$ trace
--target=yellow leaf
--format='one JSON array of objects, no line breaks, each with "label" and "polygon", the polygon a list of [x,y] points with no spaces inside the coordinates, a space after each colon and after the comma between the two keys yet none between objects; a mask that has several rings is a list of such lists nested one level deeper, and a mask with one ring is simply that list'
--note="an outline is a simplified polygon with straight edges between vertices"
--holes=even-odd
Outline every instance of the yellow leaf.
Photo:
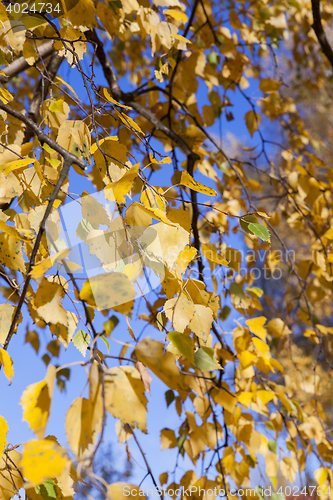
[{"label": "yellow leaf", "polygon": [[167,483],[168,479],[168,473],[167,472],[160,474],[159,478],[160,482],[160,483],[162,486]]},{"label": "yellow leaf", "polygon": [[179,266],[180,270],[181,273],[185,273],[186,270],[190,262],[195,258],[197,251],[194,247],[186,247],[185,249],[180,252],[176,262],[175,266]]},{"label": "yellow leaf", "polygon": [[210,307],[206,307],[199,304],[195,304],[195,310],[194,315],[189,324],[189,328],[206,344],[210,332],[213,320],[213,312]]},{"label": "yellow leaf", "polygon": [[292,332],[284,322],[280,318],[276,318],[276,319],[271,320],[267,325],[268,330],[277,338],[283,337],[284,335],[288,335],[292,333]]},{"label": "yellow leaf", "polygon": [[11,382],[12,379],[14,374],[13,365],[13,364],[12,360],[8,354],[4,349],[0,347],[0,367],[2,364],[4,372],[4,373],[8,380]]},{"label": "yellow leaf", "polygon": [[[125,274],[117,272],[113,272],[95,276],[87,280],[83,286],[80,293],[80,298],[88,303],[88,304],[101,310],[105,309],[114,308],[123,304],[131,303],[135,297],[136,294],[133,285]],[[116,289],[117,293],[113,293]]]},{"label": "yellow leaf", "polygon": [[282,461],[281,463],[280,461],[280,467],[281,471],[285,478],[293,484],[295,483],[296,475],[298,471],[298,464],[296,459],[291,457],[284,457]]},{"label": "yellow leaf", "polygon": [[158,208],[149,208],[136,202],[135,202],[131,205],[134,209],[134,207],[138,207],[147,214],[156,219],[170,226],[173,226],[177,224],[172,222],[171,222],[166,215],[164,211]]},{"label": "yellow leaf", "polygon": [[222,255],[218,253],[214,244],[202,244],[201,247],[203,256],[212,262],[221,265],[228,267],[229,263]]},{"label": "yellow leaf", "polygon": [[241,404],[247,408],[249,407],[252,402],[253,395],[252,392],[242,392],[237,395],[238,400]]},{"label": "yellow leaf", "polygon": [[0,263],[10,269],[24,273],[26,273],[26,268],[24,264],[24,261],[21,244],[17,238],[5,233],[0,233],[0,246],[1,250],[0,255]]},{"label": "yellow leaf", "polygon": [[160,160],[155,159],[151,153],[149,153],[149,159],[151,163],[156,164],[168,164],[172,163],[172,159],[170,157],[166,157]]},{"label": "yellow leaf", "polygon": [[125,424],[124,424],[119,420],[117,420],[115,428],[117,436],[120,443],[124,443],[128,441],[128,440],[132,435],[133,434],[129,431],[129,427]]},{"label": "yellow leaf", "polygon": [[[129,192],[132,187],[134,180],[138,176],[138,172],[140,164],[138,163],[128,170],[118,181],[108,184],[105,189],[105,195],[108,200],[115,199],[117,203],[121,204],[124,203],[126,196]],[[111,198],[111,192],[113,196]]]},{"label": "yellow leaf", "polygon": [[280,88],[281,87],[281,83],[275,80],[268,78],[265,78],[261,79],[259,87],[262,92],[266,92],[269,93],[274,92]]},{"label": "yellow leaf", "polygon": [[41,283],[40,283],[34,299],[34,304],[37,309],[38,315],[47,323],[51,323],[55,324],[59,323],[65,326],[68,324],[68,320],[66,311],[60,301],[64,297],[65,293],[62,286],[56,283],[49,282],[47,279],[43,278]]},{"label": "yellow leaf", "polygon": [[[164,14],[166,14],[172,17],[177,20],[181,21],[184,23],[186,23],[188,19],[188,16],[183,12],[179,10],[171,9],[166,9],[165,11],[164,9]],[[189,42],[186,38],[187,42]]]},{"label": "yellow leaf", "polygon": [[92,426],[92,411],[93,409],[90,400],[80,397],[72,403],[66,415],[66,429],[67,441],[73,452],[77,457],[82,458],[91,454],[93,445],[96,444],[97,439],[97,435],[94,428]]},{"label": "yellow leaf", "polygon": [[164,344],[146,337],[143,341],[139,342],[135,349],[138,359],[165,383],[170,388],[176,390],[181,394],[185,394],[188,389],[184,376],[180,372],[176,364],[176,357],[170,352],[164,352]]},{"label": "yellow leaf", "polygon": [[1,415],[0,418],[0,456],[1,458],[6,444],[7,442],[6,437],[8,430],[8,426],[6,421]]},{"label": "yellow leaf", "polygon": [[321,486],[322,486],[327,479],[328,477],[328,471],[326,468],[322,467],[321,467],[315,471],[314,474],[316,480],[320,487]]},{"label": "yellow leaf", "polygon": [[13,449],[11,451],[7,451],[6,455],[0,455],[0,496],[1,500],[10,500],[14,498],[19,489],[23,486],[24,482],[21,476],[20,466],[21,454],[17,450]]},{"label": "yellow leaf", "polygon": [[276,454],[272,453],[268,453],[265,458],[266,464],[266,474],[269,478],[276,477],[277,477],[279,466],[278,457]]},{"label": "yellow leaf", "polygon": [[4,304],[0,305],[0,345],[3,345],[7,337],[15,310],[15,306],[8,304]]},{"label": "yellow leaf", "polygon": [[67,83],[60,77],[58,76],[56,76],[55,80],[60,82],[64,85],[73,93],[75,97],[79,100],[79,97],[78,96],[71,86]]},{"label": "yellow leaf", "polygon": [[185,186],[189,188],[194,191],[196,191],[209,196],[217,196],[217,194],[215,190],[206,186],[205,186],[199,182],[196,182],[192,176],[187,172],[184,170],[181,174],[180,184]]},{"label": "yellow leaf", "polygon": [[123,423],[138,427],[142,431],[146,433],[146,412],[147,402],[144,386],[139,372],[136,368],[129,366],[122,366],[109,369],[105,373],[105,399],[106,409],[115,417],[120,419]]},{"label": "yellow leaf", "polygon": [[120,103],[111,97],[111,96],[107,88],[103,88],[103,92],[106,99],[113,104],[114,104],[125,109],[131,110],[132,108],[128,106],[126,106]]},{"label": "yellow leaf", "polygon": [[100,139],[97,144],[97,142],[92,145],[89,150],[90,154],[94,154],[97,150],[98,148],[98,144],[99,144],[100,147],[105,141],[117,141],[119,140],[117,136],[108,136],[110,137],[102,138]]},{"label": "yellow leaf", "polygon": [[29,165],[36,162],[36,159],[26,158],[28,159],[23,159],[14,161],[7,163],[4,165],[0,166],[0,171],[7,175],[12,171]]},{"label": "yellow leaf", "polygon": [[259,127],[261,118],[259,114],[254,112],[252,109],[245,114],[245,119],[246,125],[252,137],[254,133],[258,128]]},{"label": "yellow leaf", "polygon": [[[61,37],[68,40],[73,48],[73,50],[79,59],[82,60],[83,56],[87,49],[87,44],[85,36],[81,31],[69,26],[60,29],[59,33]],[[66,51],[62,42],[58,41],[54,41],[54,48],[58,53],[59,56],[65,56],[70,66],[71,65],[75,64],[75,59],[73,53],[68,50]],[[81,8],[81,17],[84,12],[84,8]],[[62,6],[66,1],[62,0]]]},{"label": "yellow leaf", "polygon": [[27,421],[30,427],[35,433],[37,437],[41,439],[43,437],[49,416],[56,371],[55,366],[49,366],[45,380],[31,385],[26,388],[22,395],[20,403],[23,409],[23,420]]},{"label": "yellow leaf", "polygon": [[165,212],[165,202],[163,198],[159,193],[163,193],[162,189],[158,187],[154,187],[154,189],[150,187],[147,187],[141,194],[140,199],[141,203],[143,203],[147,208],[158,209],[159,209]]},{"label": "yellow leaf", "polygon": [[175,34],[171,34],[172,37],[175,38],[180,41],[186,43],[192,43],[191,41],[181,35]]},{"label": "yellow leaf", "polygon": [[175,208],[171,208],[169,207],[167,211],[167,214],[168,220],[176,224],[178,224],[189,233],[191,232],[191,216],[189,212],[184,210]]},{"label": "yellow leaf", "polygon": [[259,339],[260,338],[253,337],[252,340],[253,344],[254,344],[258,351],[264,353],[269,351],[269,347],[266,343]]},{"label": "yellow leaf", "polygon": [[128,330],[132,338],[136,343],[137,341],[137,339],[136,339],[132,328],[129,322],[128,316],[126,316],[126,319]]},{"label": "yellow leaf", "polygon": [[275,395],[274,392],[266,390],[261,390],[257,391],[257,396],[264,405],[265,403],[265,405],[274,398]]},{"label": "yellow leaf", "polygon": [[160,441],[161,439],[161,448],[162,450],[170,448],[174,448],[177,447],[177,440],[174,431],[170,429],[165,428],[161,430]]},{"label": "yellow leaf", "polygon": [[[219,404],[224,408],[231,413],[233,413],[235,406],[237,402],[237,397],[226,390],[222,389],[220,390],[214,389],[212,392],[212,396],[215,403]],[[227,384],[222,384],[227,387],[228,387]]]},{"label": "yellow leaf", "polygon": [[0,87],[0,99],[3,103],[7,104],[9,102],[14,99],[13,95],[6,89],[1,86]]},{"label": "yellow leaf", "polygon": [[21,464],[23,468],[23,475],[36,486],[44,482],[47,478],[59,476],[68,462],[68,458],[64,449],[54,441],[49,439],[31,441],[24,444],[24,450],[22,456],[22,460]]},{"label": "yellow leaf", "polygon": [[260,338],[261,340],[266,341],[266,329],[262,326],[266,323],[266,318],[264,316],[260,316],[252,319],[250,319],[245,322],[248,327],[249,327],[250,331]]},{"label": "yellow leaf", "polygon": [[256,354],[253,353],[248,351],[242,351],[242,352],[238,354],[238,358],[240,361],[242,370],[243,369],[245,369],[250,366],[253,365],[254,360],[257,358]]},{"label": "yellow leaf", "polygon": [[110,220],[105,210],[104,206],[95,199],[95,197],[89,194],[84,190],[81,196],[81,209],[82,217],[87,220],[93,225],[99,226],[101,224],[109,226],[110,224]]},{"label": "yellow leaf", "polygon": [[79,158],[83,155],[88,162],[90,163],[91,134],[88,127],[86,123],[80,120],[65,120],[58,129],[57,143],[62,147]]},{"label": "yellow leaf", "polygon": [[168,319],[172,322],[174,329],[178,332],[183,332],[193,317],[195,311],[195,307],[192,301],[189,300],[185,293],[181,293],[179,297],[174,298],[167,301],[164,306],[164,311]]},{"label": "yellow leaf", "polygon": [[117,110],[116,108],[115,111],[117,116],[124,125],[131,130],[133,130],[133,129],[139,133],[144,136],[145,135],[141,129],[133,119],[127,115],[125,115]]},{"label": "yellow leaf", "polygon": [[138,500],[138,498],[146,498],[142,491],[139,487],[128,483],[122,482],[117,482],[108,486],[107,499],[110,500],[123,500],[127,499],[132,500]]},{"label": "yellow leaf", "polygon": [[45,259],[38,264],[34,266],[30,274],[33,279],[37,279],[44,275],[54,264],[56,262],[63,259],[70,253],[70,249],[65,249],[52,255],[52,256]]},{"label": "yellow leaf", "polygon": [[133,282],[137,279],[143,268],[142,267],[139,262],[135,263],[132,263],[126,264],[122,272],[126,275],[131,282]]},{"label": "yellow leaf", "polygon": [[[180,226],[172,226],[161,223],[157,223],[152,226],[152,228],[157,234],[156,238],[149,244],[149,249],[155,257],[163,261],[169,268],[171,270],[177,260],[180,253],[189,243],[189,233]],[[170,221],[169,224],[173,224]]]}]

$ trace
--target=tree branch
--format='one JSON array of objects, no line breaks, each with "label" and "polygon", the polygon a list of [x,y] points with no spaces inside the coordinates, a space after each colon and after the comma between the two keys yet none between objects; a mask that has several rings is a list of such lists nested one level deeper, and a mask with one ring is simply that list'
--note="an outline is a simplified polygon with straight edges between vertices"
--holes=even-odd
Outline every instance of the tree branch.
[{"label": "tree branch", "polygon": [[321,15],[320,10],[320,0],[312,0],[313,25],[312,25],[322,50],[333,70],[333,51],[328,41],[322,25]]},{"label": "tree branch", "polygon": [[[6,83],[12,78],[23,72],[31,67],[23,56],[13,62],[3,69],[5,75],[0,75],[0,83]],[[54,51],[53,44],[53,40],[51,40],[38,47],[38,55],[39,57],[35,64],[41,60],[51,55]]]},{"label": "tree branch", "polygon": [[12,116],[16,118],[29,127],[30,127],[41,143],[43,144],[44,142],[57,152],[66,160],[71,164],[75,164],[79,166],[84,171],[86,167],[83,161],[73,154],[69,152],[63,148],[43,132],[40,129],[31,119],[23,115],[23,114],[7,105],[1,102],[0,103],[0,109],[5,111]]},{"label": "tree branch", "polygon": [[[51,56],[48,62],[47,66],[45,70],[41,75],[41,77],[37,85],[34,95],[30,104],[29,110],[27,115],[33,122],[37,123],[38,121],[40,106],[47,96],[50,87],[52,82],[56,75],[60,66],[64,59],[64,57],[59,56],[55,51]],[[23,143],[28,143],[34,134],[34,131],[28,126],[26,127]]]},{"label": "tree branch", "polygon": [[[85,33],[86,37],[94,44],[97,57],[102,67],[105,78],[107,81],[113,98],[123,102],[130,106],[139,114],[145,118],[153,125],[155,129],[162,132],[176,144],[187,157],[187,170],[193,176],[195,162],[199,160],[200,156],[192,150],[184,140],[175,132],[161,121],[150,111],[134,100],[136,94],[122,92],[114,76],[110,61],[106,57],[103,44],[99,39],[95,31],[90,31]],[[194,240],[194,245],[197,250],[199,255],[198,260],[198,265],[199,275],[203,277],[203,266],[200,254],[200,241],[198,229],[198,223],[199,213],[197,205],[197,196],[196,192],[191,190],[191,201],[193,206],[192,219],[192,225]]]},{"label": "tree branch", "polygon": [[10,341],[15,331],[22,307],[24,300],[26,296],[31,279],[30,273],[35,263],[35,261],[39,247],[45,228],[46,222],[51,212],[55,199],[56,199],[61,187],[67,176],[70,168],[71,162],[70,158],[65,158],[63,166],[60,172],[58,180],[56,185],[50,196],[49,201],[42,220],[40,226],[34,245],[31,255],[26,279],[13,319],[10,328],[3,346],[3,349],[7,350]]},{"label": "tree branch", "polygon": [[136,112],[148,120],[153,125],[155,129],[164,133],[168,137],[175,142],[175,143],[187,157],[194,154],[195,160],[200,159],[199,155],[193,152],[186,142],[176,133],[164,124],[150,111],[134,100],[135,94],[130,92],[126,93],[122,92],[114,76],[110,61],[109,62],[104,50],[104,45],[99,39],[95,31],[90,31],[85,33],[87,39],[88,39],[96,46],[96,55],[102,67],[105,78],[107,81],[112,95],[114,99],[121,101],[132,107]]}]

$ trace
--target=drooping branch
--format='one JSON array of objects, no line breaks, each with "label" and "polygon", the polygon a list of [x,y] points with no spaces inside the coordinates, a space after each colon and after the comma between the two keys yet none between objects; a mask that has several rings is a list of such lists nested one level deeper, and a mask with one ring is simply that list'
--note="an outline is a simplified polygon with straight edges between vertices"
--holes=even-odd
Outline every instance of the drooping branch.
[{"label": "drooping branch", "polygon": [[23,114],[7,105],[1,102],[0,103],[0,108],[12,116],[16,118],[29,127],[30,127],[41,143],[41,144],[46,143],[53,149],[57,152],[66,160],[70,162],[70,164],[75,164],[79,166],[84,171],[86,167],[83,161],[73,154],[69,152],[60,146],[57,142],[53,140],[47,135],[29,118],[23,115]]},{"label": "drooping branch", "polygon": [[50,138],[43,132],[39,128],[31,119],[23,115],[9,106],[0,102],[0,109],[2,109],[12,116],[18,119],[23,123],[29,126],[38,138],[41,143],[46,143],[63,157],[64,161],[58,180],[49,198],[49,201],[42,220],[34,245],[30,259],[25,283],[8,333],[3,348],[6,350],[15,331],[23,304],[25,300],[28,289],[31,279],[30,273],[35,263],[36,258],[41,240],[45,229],[46,222],[51,212],[53,205],[68,174],[71,164],[76,164],[83,170],[85,170],[85,166],[84,162],[71,153],[67,151]]},{"label": "drooping branch", "polygon": [[[52,82],[55,77],[64,58],[60,56],[55,52],[51,56],[49,60],[45,70],[42,74],[37,86],[29,108],[27,116],[35,123],[39,122],[38,121],[40,106],[47,96],[50,87]],[[23,143],[29,142],[34,135],[34,131],[28,126],[26,127]]]},{"label": "drooping branch", "polygon": [[[13,62],[3,69],[4,75],[0,75],[0,83],[6,83],[12,78],[25,71],[31,67],[23,56]],[[51,55],[54,51],[53,44],[53,40],[51,40],[38,47],[38,54],[39,58],[35,64],[39,61]]]},{"label": "drooping branch", "polygon": [[[199,160],[200,156],[192,150],[182,137],[175,132],[161,121],[149,110],[135,101],[135,94],[130,92],[125,94],[120,88],[115,78],[110,62],[105,53],[103,44],[99,39],[95,31],[90,31],[85,33],[86,37],[94,44],[97,57],[101,65],[105,78],[107,81],[113,98],[117,100],[125,103],[134,109],[139,114],[150,122],[156,130],[160,131],[173,141],[180,149],[187,158],[187,170],[193,176],[195,162]],[[194,245],[198,252],[198,267],[200,276],[202,276],[203,270],[203,266],[200,254],[200,241],[198,229],[198,225],[199,211],[197,205],[197,196],[196,192],[191,190],[191,200],[193,208],[192,217],[192,226],[194,238]]]},{"label": "drooping branch", "polygon": [[322,25],[321,15],[320,10],[320,0],[312,0],[312,4],[313,22],[312,28],[313,28],[317,37],[319,43],[323,52],[330,64],[333,70],[333,51],[328,41]]},{"label": "drooping branch", "polygon": [[110,61],[108,60],[104,50],[103,44],[99,39],[95,31],[90,31],[85,33],[87,39],[88,39],[96,46],[96,55],[102,67],[105,78],[107,81],[113,98],[119,101],[121,101],[132,107],[135,111],[149,121],[154,127],[158,131],[162,132],[176,144],[186,156],[192,155],[195,161],[201,158],[193,152],[186,142],[181,137],[162,122],[150,111],[140,104],[135,101],[135,94],[130,92],[126,93],[121,90],[114,76]]},{"label": "drooping branch", "polygon": [[64,163],[60,172],[58,180],[54,189],[51,194],[42,220],[39,229],[30,258],[26,280],[17,306],[12,321],[11,325],[3,346],[3,349],[7,350],[8,346],[15,331],[23,304],[26,297],[31,279],[31,271],[35,263],[36,258],[42,237],[45,230],[46,222],[51,213],[52,207],[67,176],[71,165],[71,161],[68,157],[64,159]]}]

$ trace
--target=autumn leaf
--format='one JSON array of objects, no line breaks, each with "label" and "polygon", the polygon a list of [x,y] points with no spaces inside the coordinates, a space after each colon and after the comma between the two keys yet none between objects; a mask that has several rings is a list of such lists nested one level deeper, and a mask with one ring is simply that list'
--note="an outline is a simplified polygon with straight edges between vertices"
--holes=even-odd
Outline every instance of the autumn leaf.
[{"label": "autumn leaf", "polygon": [[209,188],[205,186],[199,182],[196,182],[193,178],[187,171],[181,173],[181,175],[180,184],[181,184],[189,188],[194,191],[196,191],[209,196],[216,196],[217,194],[215,190],[211,188]]},{"label": "autumn leaf", "polygon": [[51,439],[44,439],[44,440],[32,441],[25,443],[23,452],[21,465],[23,466],[24,475],[32,484],[37,485],[41,484],[46,479],[50,477],[55,477],[59,476],[69,460],[64,449]]},{"label": "autumn leaf", "polygon": [[56,372],[55,367],[51,365],[48,370],[45,380],[31,385],[23,392],[20,403],[23,410],[23,420],[26,420],[31,428],[39,439],[43,437],[50,413],[50,409],[52,400],[53,390]]},{"label": "autumn leaf", "polygon": [[0,368],[2,365],[4,372],[4,373],[8,380],[11,382],[14,374],[13,366],[13,362],[11,358],[8,354],[4,349],[0,347]]},{"label": "autumn leaf", "polygon": [[1,416],[0,417],[0,457],[2,456],[5,446],[7,442],[6,436],[8,431],[8,425],[5,419]]},{"label": "autumn leaf", "polygon": [[[127,276],[121,273],[115,272],[113,273],[108,273],[96,276],[86,281],[80,293],[81,299],[87,301],[89,304],[102,310],[125,304],[131,304],[135,296],[135,291]],[[115,289],[117,290],[117,296],[111,291]]]},{"label": "autumn leaf", "polygon": [[141,379],[140,372],[136,369],[132,367],[118,367],[109,369],[106,375],[106,386],[105,388],[106,408],[115,418],[120,418],[123,423],[126,423],[138,428],[146,433],[146,412],[147,400],[144,394],[144,385]]},{"label": "autumn leaf", "polygon": [[253,136],[254,132],[259,128],[261,118],[259,114],[252,110],[249,110],[245,115],[245,119],[246,125],[251,136]]}]

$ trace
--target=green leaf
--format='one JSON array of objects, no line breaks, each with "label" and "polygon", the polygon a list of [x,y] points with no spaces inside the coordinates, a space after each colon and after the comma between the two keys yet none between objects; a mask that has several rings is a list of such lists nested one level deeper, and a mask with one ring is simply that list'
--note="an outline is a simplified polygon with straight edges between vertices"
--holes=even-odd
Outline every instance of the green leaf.
[{"label": "green leaf", "polygon": [[182,354],[188,359],[192,362],[194,362],[193,353],[194,348],[194,344],[193,340],[190,336],[183,333],[181,333],[173,331],[168,334],[168,338],[177,349]]},{"label": "green leaf", "polygon": [[109,353],[109,347],[110,349],[109,343],[104,335],[101,335],[100,337],[104,342],[106,344],[108,353]]},{"label": "green leaf", "polygon": [[263,294],[264,293],[263,290],[257,287],[247,287],[246,290],[247,292],[251,292],[252,293],[258,297],[260,298]]},{"label": "green leaf", "polygon": [[73,339],[74,344],[85,358],[86,352],[90,342],[90,338],[88,334],[82,330],[79,330],[75,335]]},{"label": "green leaf", "polygon": [[196,369],[201,370],[212,370],[221,369],[220,365],[214,357],[213,354],[213,349],[205,347],[203,347],[198,349],[194,355],[194,362]]},{"label": "green leaf", "polygon": [[258,220],[254,215],[250,214],[248,215],[246,215],[240,219],[240,225],[243,230],[247,233],[249,234],[250,233],[249,228],[249,224],[252,223],[257,223],[258,221]]},{"label": "green leaf", "polygon": [[208,54],[207,59],[210,65],[215,66],[219,63],[219,56],[217,52],[213,51]]},{"label": "green leaf", "polygon": [[242,286],[238,283],[234,283],[233,281],[230,286],[230,293],[231,293],[237,296],[242,299],[245,299],[245,295]]},{"label": "green leaf", "polygon": [[167,407],[169,407],[171,403],[175,400],[175,396],[173,390],[169,390],[165,392],[165,397],[167,405]]},{"label": "green leaf", "polygon": [[275,441],[271,440],[269,440],[267,445],[269,450],[276,454],[277,449],[277,445]]},{"label": "green leaf", "polygon": [[183,444],[186,438],[186,434],[182,434],[178,437],[177,441],[177,445],[179,450],[181,451],[183,448]]},{"label": "green leaf", "polygon": [[231,311],[231,308],[228,306],[224,306],[219,315],[219,318],[223,320],[221,321],[225,321],[228,317]]},{"label": "green leaf", "polygon": [[119,323],[119,319],[114,315],[112,315],[107,321],[103,323],[103,327],[105,332],[105,335],[109,336],[110,334],[118,324]]},{"label": "green leaf", "polygon": [[36,487],[35,488],[36,493],[38,494],[45,500],[57,499],[57,496],[56,485],[53,480],[54,479],[49,479],[44,483]]},{"label": "green leaf", "polygon": [[257,223],[250,223],[248,227],[251,232],[258,237],[264,241],[270,241],[270,234],[268,230],[265,225]]},{"label": "green leaf", "polygon": [[157,314],[156,319],[156,323],[159,330],[162,331],[163,329],[162,325],[164,325],[162,314],[160,311]]}]

